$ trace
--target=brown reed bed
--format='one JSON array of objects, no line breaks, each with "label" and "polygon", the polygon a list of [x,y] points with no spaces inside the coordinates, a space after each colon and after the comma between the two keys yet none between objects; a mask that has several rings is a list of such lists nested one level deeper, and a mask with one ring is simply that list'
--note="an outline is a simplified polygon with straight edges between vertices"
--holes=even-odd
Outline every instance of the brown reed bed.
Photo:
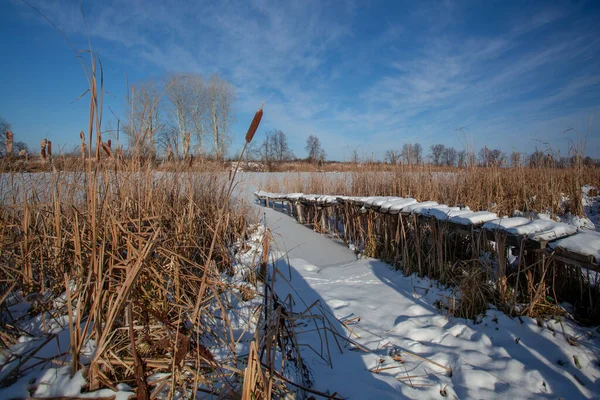
[{"label": "brown reed bed", "polygon": [[266,178],[261,188],[274,192],[293,192],[331,194],[358,196],[390,196],[413,197],[420,201],[431,200],[450,205],[467,205],[475,211],[487,210],[495,212],[500,215],[512,215],[516,211],[528,213],[548,213],[552,216],[568,214],[584,216],[581,200],[583,184],[600,187],[600,170],[596,167],[562,168],[481,168],[477,167],[464,169],[421,166],[397,166],[384,171],[376,166],[342,173],[303,173],[291,172],[279,174]]},{"label": "brown reed bed", "polygon": [[[37,321],[46,340],[20,361],[10,356],[3,366],[11,365],[10,370],[0,378],[0,386],[9,385],[27,373],[26,362],[56,335],[47,330],[47,321],[65,319],[70,338],[69,348],[43,362],[70,365],[72,375],[82,370],[87,380],[87,390],[114,388],[117,383],[126,383],[135,388],[138,399],[193,397],[199,392],[227,398],[262,398],[283,397],[299,391],[323,395],[310,389],[309,374],[299,354],[298,342],[293,337],[296,321],[285,302],[277,301],[268,276],[262,276],[263,285],[255,280],[263,246],[247,246],[252,214],[245,203],[231,200],[237,170],[228,175],[208,168],[200,173],[180,164],[159,172],[154,165],[136,157],[125,159],[113,154],[109,144],[101,140],[101,87],[97,87],[97,61],[92,54],[92,66],[86,71],[90,86],[90,131],[80,136],[87,152],[76,158],[47,158],[41,168],[46,173],[33,175],[13,170],[1,177],[0,226],[0,347],[8,350],[22,336],[34,335],[18,327],[22,320]],[[27,299],[36,299],[27,314],[13,318],[8,305]],[[245,149],[260,122],[261,108],[246,135]],[[291,365],[301,376],[297,382],[287,372]],[[149,379],[159,373],[167,374],[159,379]],[[295,355],[289,362],[282,354]],[[239,259],[245,254],[246,264]]]}]

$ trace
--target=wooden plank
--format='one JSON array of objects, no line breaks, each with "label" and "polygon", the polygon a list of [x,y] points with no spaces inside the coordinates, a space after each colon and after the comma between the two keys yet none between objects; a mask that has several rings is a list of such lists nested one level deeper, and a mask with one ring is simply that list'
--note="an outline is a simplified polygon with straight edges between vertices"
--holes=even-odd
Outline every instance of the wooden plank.
[{"label": "wooden plank", "polygon": [[591,270],[600,273],[600,268],[598,265],[592,264],[586,262],[580,261],[574,258],[571,258],[571,256],[567,257],[555,253],[554,256],[555,260],[558,261],[563,262],[570,265],[577,266],[581,268]]},{"label": "wooden plank", "polygon": [[578,253],[559,247],[554,249],[556,255],[558,255],[564,258],[570,259],[581,262],[586,264],[595,265],[595,257],[591,255],[586,255]]}]

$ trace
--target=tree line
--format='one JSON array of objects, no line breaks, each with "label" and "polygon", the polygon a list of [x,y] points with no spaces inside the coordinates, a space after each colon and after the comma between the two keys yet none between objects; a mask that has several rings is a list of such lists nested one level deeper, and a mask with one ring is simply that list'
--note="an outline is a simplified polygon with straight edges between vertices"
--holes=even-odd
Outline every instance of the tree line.
[{"label": "tree line", "polygon": [[[155,159],[159,152],[166,159],[185,159],[194,155],[224,159],[231,141],[230,127],[234,120],[233,107],[235,95],[232,85],[218,75],[213,75],[207,79],[198,74],[190,75],[171,75],[162,81],[151,80],[132,87],[127,120],[122,131],[127,135],[129,155]],[[549,148],[542,150],[537,149],[531,154],[513,151],[509,155],[499,149],[481,148],[478,153],[472,151],[460,150],[439,143],[431,145],[426,155],[420,143],[405,143],[401,149],[388,149],[383,156],[383,162],[389,164],[420,165],[428,163],[437,166],[460,167],[478,166],[485,167],[515,167],[519,166],[564,168],[572,166],[600,166],[600,160],[583,156],[583,146],[571,147],[569,156],[565,157]],[[266,132],[263,142],[253,142],[247,152],[247,159],[272,164],[299,160],[291,149],[286,132],[276,129]],[[8,147],[13,157],[29,153],[26,142],[13,140],[10,123],[0,115],[0,157],[6,157]],[[307,138],[305,148],[307,156],[304,160],[313,163],[323,163],[326,159],[326,153],[318,136],[312,134]],[[355,147],[350,160],[354,164],[363,162]],[[11,133],[10,146],[7,146],[7,133]],[[368,162],[377,162],[372,158]]]},{"label": "tree line", "polygon": [[[288,140],[287,134],[280,130],[276,129],[271,131],[266,132],[264,140],[257,144],[252,144],[247,151],[247,156],[248,160],[259,161],[263,162],[268,165],[296,160],[298,159],[290,147]],[[323,163],[326,158],[326,153],[317,135],[309,135],[306,141],[305,149],[307,153],[306,161],[313,163]]]},{"label": "tree line", "polygon": [[[29,151],[28,147],[26,143],[22,141],[14,141],[12,131],[12,126],[4,117],[0,116],[0,157],[15,156],[22,156],[27,155]],[[10,155],[8,152],[10,149]]]},{"label": "tree line", "polygon": [[231,141],[230,128],[235,119],[233,107],[236,98],[233,85],[219,75],[214,74],[207,78],[199,74],[173,74],[163,79],[149,80],[132,87],[128,102],[128,116],[123,130],[128,140],[128,148],[132,155],[147,158],[156,158],[159,152],[168,159],[184,159],[194,154],[219,159],[224,159]]},{"label": "tree line", "polygon": [[579,165],[600,165],[600,160],[582,156],[582,152],[574,151],[567,157],[561,157],[560,154],[549,149],[543,151],[536,148],[532,154],[514,151],[508,154],[499,149],[493,149],[486,147],[481,148],[477,154],[473,151],[457,150],[453,147],[448,147],[442,144],[432,144],[425,160],[422,155],[422,146],[418,143],[414,144],[404,144],[401,150],[390,149],[384,153],[384,162],[390,164],[420,165],[428,162],[434,166],[465,167],[471,166],[492,167],[516,167],[520,166],[539,167],[551,167],[562,168]]}]

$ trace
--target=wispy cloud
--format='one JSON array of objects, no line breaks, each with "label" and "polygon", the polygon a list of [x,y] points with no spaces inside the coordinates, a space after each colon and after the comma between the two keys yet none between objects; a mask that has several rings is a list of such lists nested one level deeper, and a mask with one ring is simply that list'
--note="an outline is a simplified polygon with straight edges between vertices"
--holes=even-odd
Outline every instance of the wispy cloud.
[{"label": "wispy cloud", "polygon": [[[587,124],[587,113],[596,114],[600,103],[600,33],[592,15],[583,14],[579,7],[563,4],[542,9],[504,9],[503,22],[487,29],[479,15],[460,3],[420,3],[407,12],[354,2],[274,2],[265,0],[209,2],[118,1],[85,3],[89,33],[98,51],[115,62],[126,62],[129,66],[166,71],[219,72],[232,81],[237,89],[240,115],[250,115],[261,101],[266,100],[265,127],[285,130],[301,155],[305,137],[312,133],[320,134],[332,157],[341,158],[345,147],[358,146],[368,133],[373,151],[382,152],[391,146],[400,147],[403,140],[421,140],[424,146],[437,142],[459,145],[454,130],[465,126],[475,137],[476,145],[494,142],[508,151],[515,144],[496,139],[496,135],[519,131],[521,135],[539,135],[541,129],[561,131],[571,126]],[[38,7],[63,29],[81,40],[85,32],[77,2],[67,3],[55,0],[39,2]],[[524,151],[531,146],[526,140],[517,145]],[[596,139],[591,147],[598,155],[600,147]],[[548,126],[549,119],[564,126]]]}]

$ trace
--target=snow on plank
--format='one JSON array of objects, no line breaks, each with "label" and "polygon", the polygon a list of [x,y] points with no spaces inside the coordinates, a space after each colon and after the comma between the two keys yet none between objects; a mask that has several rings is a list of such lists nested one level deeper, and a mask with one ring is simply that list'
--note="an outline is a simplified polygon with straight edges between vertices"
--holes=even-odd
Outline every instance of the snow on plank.
[{"label": "snow on plank", "polygon": [[451,207],[447,205],[443,204],[442,205],[438,205],[416,208],[413,211],[413,213],[428,217],[435,217],[439,219],[447,219],[443,217],[451,211],[460,211],[460,207]]},{"label": "snow on plank", "polygon": [[450,222],[462,225],[479,225],[493,220],[497,220],[498,218],[497,214],[492,212],[484,211],[478,212],[473,212],[465,214],[452,216],[449,220]]},{"label": "snow on plank", "polygon": [[545,242],[560,239],[577,233],[578,228],[574,226],[548,220],[533,220],[526,224],[504,229],[508,234],[521,237],[526,237],[531,240],[538,242]]},{"label": "snow on plank", "polygon": [[355,197],[354,202],[354,204],[361,206],[364,208],[366,208],[366,206],[370,201],[374,201],[380,197],[381,196],[369,196],[365,197]]},{"label": "snow on plank", "polygon": [[433,201],[424,201],[426,202],[421,202],[410,204],[404,207],[399,211],[404,214],[418,214],[422,211],[433,206],[437,206],[438,204],[437,202]]},{"label": "snow on plank", "polygon": [[402,198],[389,196],[390,197],[382,197],[373,201],[370,201],[369,204],[370,208],[377,210],[384,204],[391,201],[398,200],[402,200],[400,199]]},{"label": "snow on plank", "polygon": [[255,197],[259,198],[260,199],[265,199],[267,198],[271,200],[284,200],[286,199],[286,195],[281,193],[273,193],[260,190],[254,192]]},{"label": "snow on plank", "polygon": [[317,198],[317,203],[321,205],[332,205],[337,204],[337,196],[324,195]]},{"label": "snow on plank", "polygon": [[373,196],[364,201],[364,207],[368,209],[373,208],[375,203],[383,200],[383,202],[387,201],[388,197],[378,196]]},{"label": "snow on plank", "polygon": [[504,231],[507,229],[516,227],[528,224],[531,220],[527,218],[521,217],[513,217],[511,218],[503,218],[487,222],[483,225],[483,229],[491,231],[496,231],[500,230]]},{"label": "snow on plank", "polygon": [[473,213],[469,208],[453,207],[443,208],[433,207],[425,211],[422,215],[434,217],[440,221],[446,221],[453,217],[472,214]]},{"label": "snow on plank", "polygon": [[286,195],[286,199],[290,201],[296,201],[300,199],[303,195],[303,193],[291,193]]},{"label": "snow on plank", "polygon": [[380,211],[384,213],[394,214],[398,214],[402,208],[417,203],[417,200],[413,198],[404,198],[400,199],[394,200],[381,204]]},{"label": "snow on plank", "polygon": [[593,257],[593,259],[596,264],[600,264],[600,232],[590,231],[580,231],[579,233],[565,238],[560,239],[549,244],[549,247],[558,252],[556,253],[567,252],[578,254],[589,257]]}]

